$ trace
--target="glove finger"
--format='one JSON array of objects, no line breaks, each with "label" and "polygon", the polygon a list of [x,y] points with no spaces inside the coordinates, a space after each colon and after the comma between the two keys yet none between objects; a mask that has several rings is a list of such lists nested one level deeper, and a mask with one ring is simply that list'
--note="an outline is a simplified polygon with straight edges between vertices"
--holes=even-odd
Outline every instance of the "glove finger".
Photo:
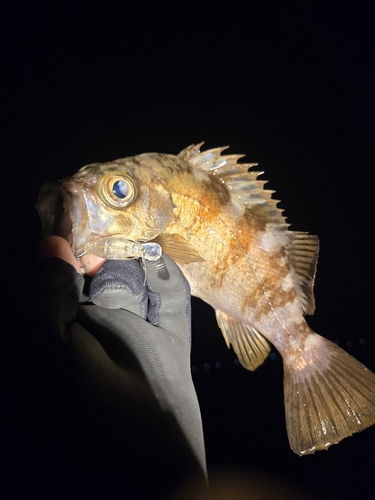
[{"label": "glove finger", "polygon": [[167,254],[163,254],[161,258],[154,262],[146,261],[145,265],[149,300],[148,313],[148,319],[152,324],[157,325],[169,331],[191,334],[191,314],[190,287],[186,279],[180,269]]},{"label": "glove finger", "polygon": [[145,284],[145,275],[143,270],[139,263],[135,260],[127,260],[125,261],[107,261],[101,266],[91,282],[89,292],[89,301],[99,306],[109,309],[124,309],[131,312],[144,319],[147,317],[147,303],[148,299]]}]

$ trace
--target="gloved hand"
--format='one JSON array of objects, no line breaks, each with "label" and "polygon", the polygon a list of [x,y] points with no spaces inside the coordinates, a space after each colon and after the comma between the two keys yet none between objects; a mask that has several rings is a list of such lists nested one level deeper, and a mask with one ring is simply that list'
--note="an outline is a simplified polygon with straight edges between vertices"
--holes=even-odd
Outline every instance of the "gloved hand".
[{"label": "gloved hand", "polygon": [[155,499],[158,490],[163,491],[194,475],[199,476],[204,481],[206,474],[203,434],[199,407],[190,372],[190,296],[189,285],[176,264],[165,254],[156,262],[143,262],[144,269],[137,260],[104,262],[89,284],[88,297],[83,294],[84,278],[69,264],[55,255],[71,261],[69,245],[60,238],[52,236],[54,249],[45,244],[41,254],[48,257],[41,262],[40,289],[50,327],[57,339],[68,371],[72,370],[72,379],[76,398],[78,427],[84,432],[78,432],[85,460],[102,470],[105,464],[121,473],[130,490],[141,492],[145,487]]}]

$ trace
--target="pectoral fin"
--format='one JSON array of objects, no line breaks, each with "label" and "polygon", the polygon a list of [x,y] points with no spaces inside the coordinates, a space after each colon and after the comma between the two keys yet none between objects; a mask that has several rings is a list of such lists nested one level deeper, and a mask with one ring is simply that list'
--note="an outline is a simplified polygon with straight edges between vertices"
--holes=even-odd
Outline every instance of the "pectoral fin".
[{"label": "pectoral fin", "polygon": [[253,371],[262,364],[269,354],[271,348],[268,342],[256,329],[249,326],[219,310],[215,310],[218,324],[223,334],[225,340],[228,347],[232,346],[242,366],[249,370]]},{"label": "pectoral fin", "polygon": [[161,246],[164,253],[168,254],[176,263],[181,264],[188,264],[194,262],[200,262],[204,261],[200,254],[193,248],[188,240],[178,234],[171,234],[163,233],[153,240]]}]

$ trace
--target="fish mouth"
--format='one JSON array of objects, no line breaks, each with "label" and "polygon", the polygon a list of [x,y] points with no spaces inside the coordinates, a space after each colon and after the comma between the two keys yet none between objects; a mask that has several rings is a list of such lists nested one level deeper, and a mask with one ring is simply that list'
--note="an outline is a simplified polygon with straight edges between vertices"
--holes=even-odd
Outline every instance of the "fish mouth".
[{"label": "fish mouth", "polygon": [[38,202],[36,205],[42,224],[42,233],[44,237],[55,235],[60,236],[67,240],[73,251],[76,255],[78,247],[82,247],[83,244],[77,236],[77,228],[81,223],[84,210],[82,199],[77,192],[71,179],[64,179],[61,181],[44,183],[40,189]]}]

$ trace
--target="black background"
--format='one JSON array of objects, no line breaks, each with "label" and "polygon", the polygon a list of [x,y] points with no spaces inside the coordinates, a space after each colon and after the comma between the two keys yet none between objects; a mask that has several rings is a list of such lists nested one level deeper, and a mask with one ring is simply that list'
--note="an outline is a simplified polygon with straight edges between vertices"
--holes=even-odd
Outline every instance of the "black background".
[{"label": "black background", "polygon": [[[205,140],[207,148],[229,144],[233,153],[246,153],[248,162],[258,161],[287,214],[292,229],[309,231],[320,236],[321,248],[315,291],[317,310],[309,322],[313,329],[342,346],[375,371],[375,346],[372,307],[374,275],[373,252],[373,148],[375,100],[374,39],[375,12],[372,2],[281,2],[215,4],[210,8],[182,2],[171,6],[163,2],[113,5],[67,1],[58,2],[6,2],[1,24],[3,59],[2,85],[3,151],[2,179],[5,226],[3,245],[5,252],[5,276],[9,272],[15,314],[6,333],[7,338],[16,333],[17,342],[11,346],[18,354],[24,333],[30,331],[26,312],[31,289],[28,285],[28,266],[34,266],[36,246],[40,237],[38,215],[33,208],[41,183],[72,174],[82,165],[150,151],[176,154],[189,144]],[[325,451],[301,459],[289,450],[285,428],[282,388],[282,363],[276,352],[253,374],[236,365],[234,354],[226,349],[210,308],[194,298],[192,365],[204,423],[209,471],[218,466],[231,466],[293,482],[321,498],[375,498],[375,487],[373,483],[375,432],[374,427]],[[43,479],[36,480],[32,464],[36,453],[28,445],[27,432],[15,424],[3,428],[8,451],[4,461],[11,487],[16,476],[24,481],[17,498],[43,498]],[[13,403],[11,396],[6,404],[10,415]],[[19,354],[19,366],[27,355]]]}]

